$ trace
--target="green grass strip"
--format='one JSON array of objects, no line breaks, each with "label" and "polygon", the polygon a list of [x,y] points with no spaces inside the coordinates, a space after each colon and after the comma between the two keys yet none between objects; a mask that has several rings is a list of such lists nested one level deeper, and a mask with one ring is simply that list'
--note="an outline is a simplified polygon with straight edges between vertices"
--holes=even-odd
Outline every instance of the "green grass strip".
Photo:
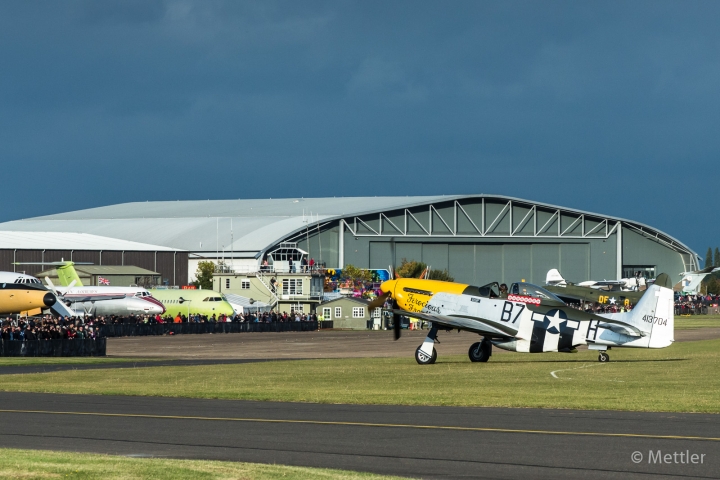
[{"label": "green grass strip", "polygon": [[95,365],[111,363],[122,363],[145,362],[157,361],[162,359],[125,358],[117,357],[0,357],[0,367],[5,366],[26,366],[49,365]]},{"label": "green grass strip", "polygon": [[675,330],[683,330],[705,328],[720,327],[720,315],[707,315],[685,316],[679,316],[675,315]]},{"label": "green grass strip", "polygon": [[31,479],[51,479],[56,478],[79,479],[131,480],[150,478],[157,480],[171,479],[206,480],[255,479],[260,480],[289,479],[318,479],[365,480],[395,479],[400,477],[393,477],[339,470],[232,462],[166,459],[162,458],[133,458],[118,456],[50,451],[9,449],[0,449],[0,478]]},{"label": "green grass strip", "polygon": [[84,394],[133,395],[327,403],[519,407],[720,413],[720,339],[678,343],[666,349],[618,349],[610,351],[611,363],[599,364],[596,352],[528,354],[506,353],[494,355],[488,363],[471,363],[466,356],[442,356],[442,345],[438,346],[439,358],[435,365],[420,366],[411,358],[331,359],[181,367],[153,367],[130,369],[105,369],[2,376],[0,390],[13,391]]}]

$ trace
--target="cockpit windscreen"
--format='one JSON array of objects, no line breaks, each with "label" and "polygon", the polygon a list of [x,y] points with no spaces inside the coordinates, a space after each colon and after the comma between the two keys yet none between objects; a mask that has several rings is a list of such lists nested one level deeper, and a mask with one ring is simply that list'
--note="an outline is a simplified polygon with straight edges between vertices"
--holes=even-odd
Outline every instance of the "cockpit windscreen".
[{"label": "cockpit windscreen", "polygon": [[554,294],[548,291],[543,288],[533,284],[522,282],[512,283],[509,293],[516,295],[529,296],[546,300],[555,301],[564,304],[562,300]]}]

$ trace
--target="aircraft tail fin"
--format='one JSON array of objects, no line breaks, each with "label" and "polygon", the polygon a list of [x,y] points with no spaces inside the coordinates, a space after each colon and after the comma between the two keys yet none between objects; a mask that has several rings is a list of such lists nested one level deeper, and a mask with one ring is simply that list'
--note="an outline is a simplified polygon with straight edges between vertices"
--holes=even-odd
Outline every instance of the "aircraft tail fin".
[{"label": "aircraft tail fin", "polygon": [[567,283],[560,273],[557,269],[552,269],[547,272],[546,279],[546,284],[551,285],[566,285]]},{"label": "aircraft tail fin", "polygon": [[649,335],[648,348],[661,348],[669,346],[674,340],[674,294],[670,277],[665,273],[658,275],[654,284],[647,288],[640,300],[630,312],[601,315],[630,325],[639,330],[645,336]]},{"label": "aircraft tail fin", "polygon": [[65,262],[65,265],[57,266],[56,269],[61,285],[66,287],[72,284],[75,286],[83,286],[82,282],[75,269],[73,262]]},{"label": "aircraft tail fin", "polygon": [[697,272],[685,272],[681,275],[684,275],[680,283],[680,291],[686,294],[695,294],[699,293],[701,284],[705,277],[716,270],[714,267],[709,267]]}]

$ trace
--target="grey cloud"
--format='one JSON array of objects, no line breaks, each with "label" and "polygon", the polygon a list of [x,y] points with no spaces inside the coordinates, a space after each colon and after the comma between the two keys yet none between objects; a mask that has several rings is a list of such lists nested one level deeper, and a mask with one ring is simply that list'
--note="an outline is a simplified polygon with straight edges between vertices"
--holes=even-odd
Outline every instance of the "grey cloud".
[{"label": "grey cloud", "polygon": [[[9,200],[0,216],[6,219],[137,199],[188,198],[232,197],[494,192],[546,201],[636,219],[666,230],[701,251],[720,234],[720,228],[706,223],[702,211],[687,207],[686,192],[694,190],[704,171],[714,171],[720,145],[715,128],[720,119],[720,39],[715,20],[720,9],[716,2],[445,2],[279,2],[186,1],[156,2],[3,2],[0,7],[0,158],[7,166],[3,187]],[[25,197],[29,173],[41,170],[48,178],[82,178],[82,195],[65,196],[52,203]]]},{"label": "grey cloud", "polygon": [[157,22],[162,19],[165,15],[167,7],[165,0],[124,0],[119,2],[84,0],[75,3],[74,8],[76,16],[83,22],[90,24],[127,24]]}]

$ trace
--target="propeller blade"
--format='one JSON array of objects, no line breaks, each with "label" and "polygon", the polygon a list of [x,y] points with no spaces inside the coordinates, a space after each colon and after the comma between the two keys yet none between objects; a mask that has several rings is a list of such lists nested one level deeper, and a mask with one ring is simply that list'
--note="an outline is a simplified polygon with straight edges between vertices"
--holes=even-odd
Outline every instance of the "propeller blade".
[{"label": "propeller blade", "polygon": [[426,267],[423,271],[419,277],[419,279],[426,279],[427,276],[429,272],[429,267]]},{"label": "propeller blade", "polygon": [[394,338],[394,340],[398,340],[400,338],[401,334],[401,316],[393,313]]},{"label": "propeller blade", "polygon": [[46,283],[56,294],[57,291],[54,285],[48,276],[45,277]]},{"label": "propeller blade", "polygon": [[68,286],[67,288],[69,289],[73,287],[77,282],[77,281],[75,278]]},{"label": "propeller blade", "polygon": [[373,300],[368,304],[368,312],[371,312],[376,308],[382,307],[385,303],[391,294],[391,292],[387,292],[380,295]]}]

